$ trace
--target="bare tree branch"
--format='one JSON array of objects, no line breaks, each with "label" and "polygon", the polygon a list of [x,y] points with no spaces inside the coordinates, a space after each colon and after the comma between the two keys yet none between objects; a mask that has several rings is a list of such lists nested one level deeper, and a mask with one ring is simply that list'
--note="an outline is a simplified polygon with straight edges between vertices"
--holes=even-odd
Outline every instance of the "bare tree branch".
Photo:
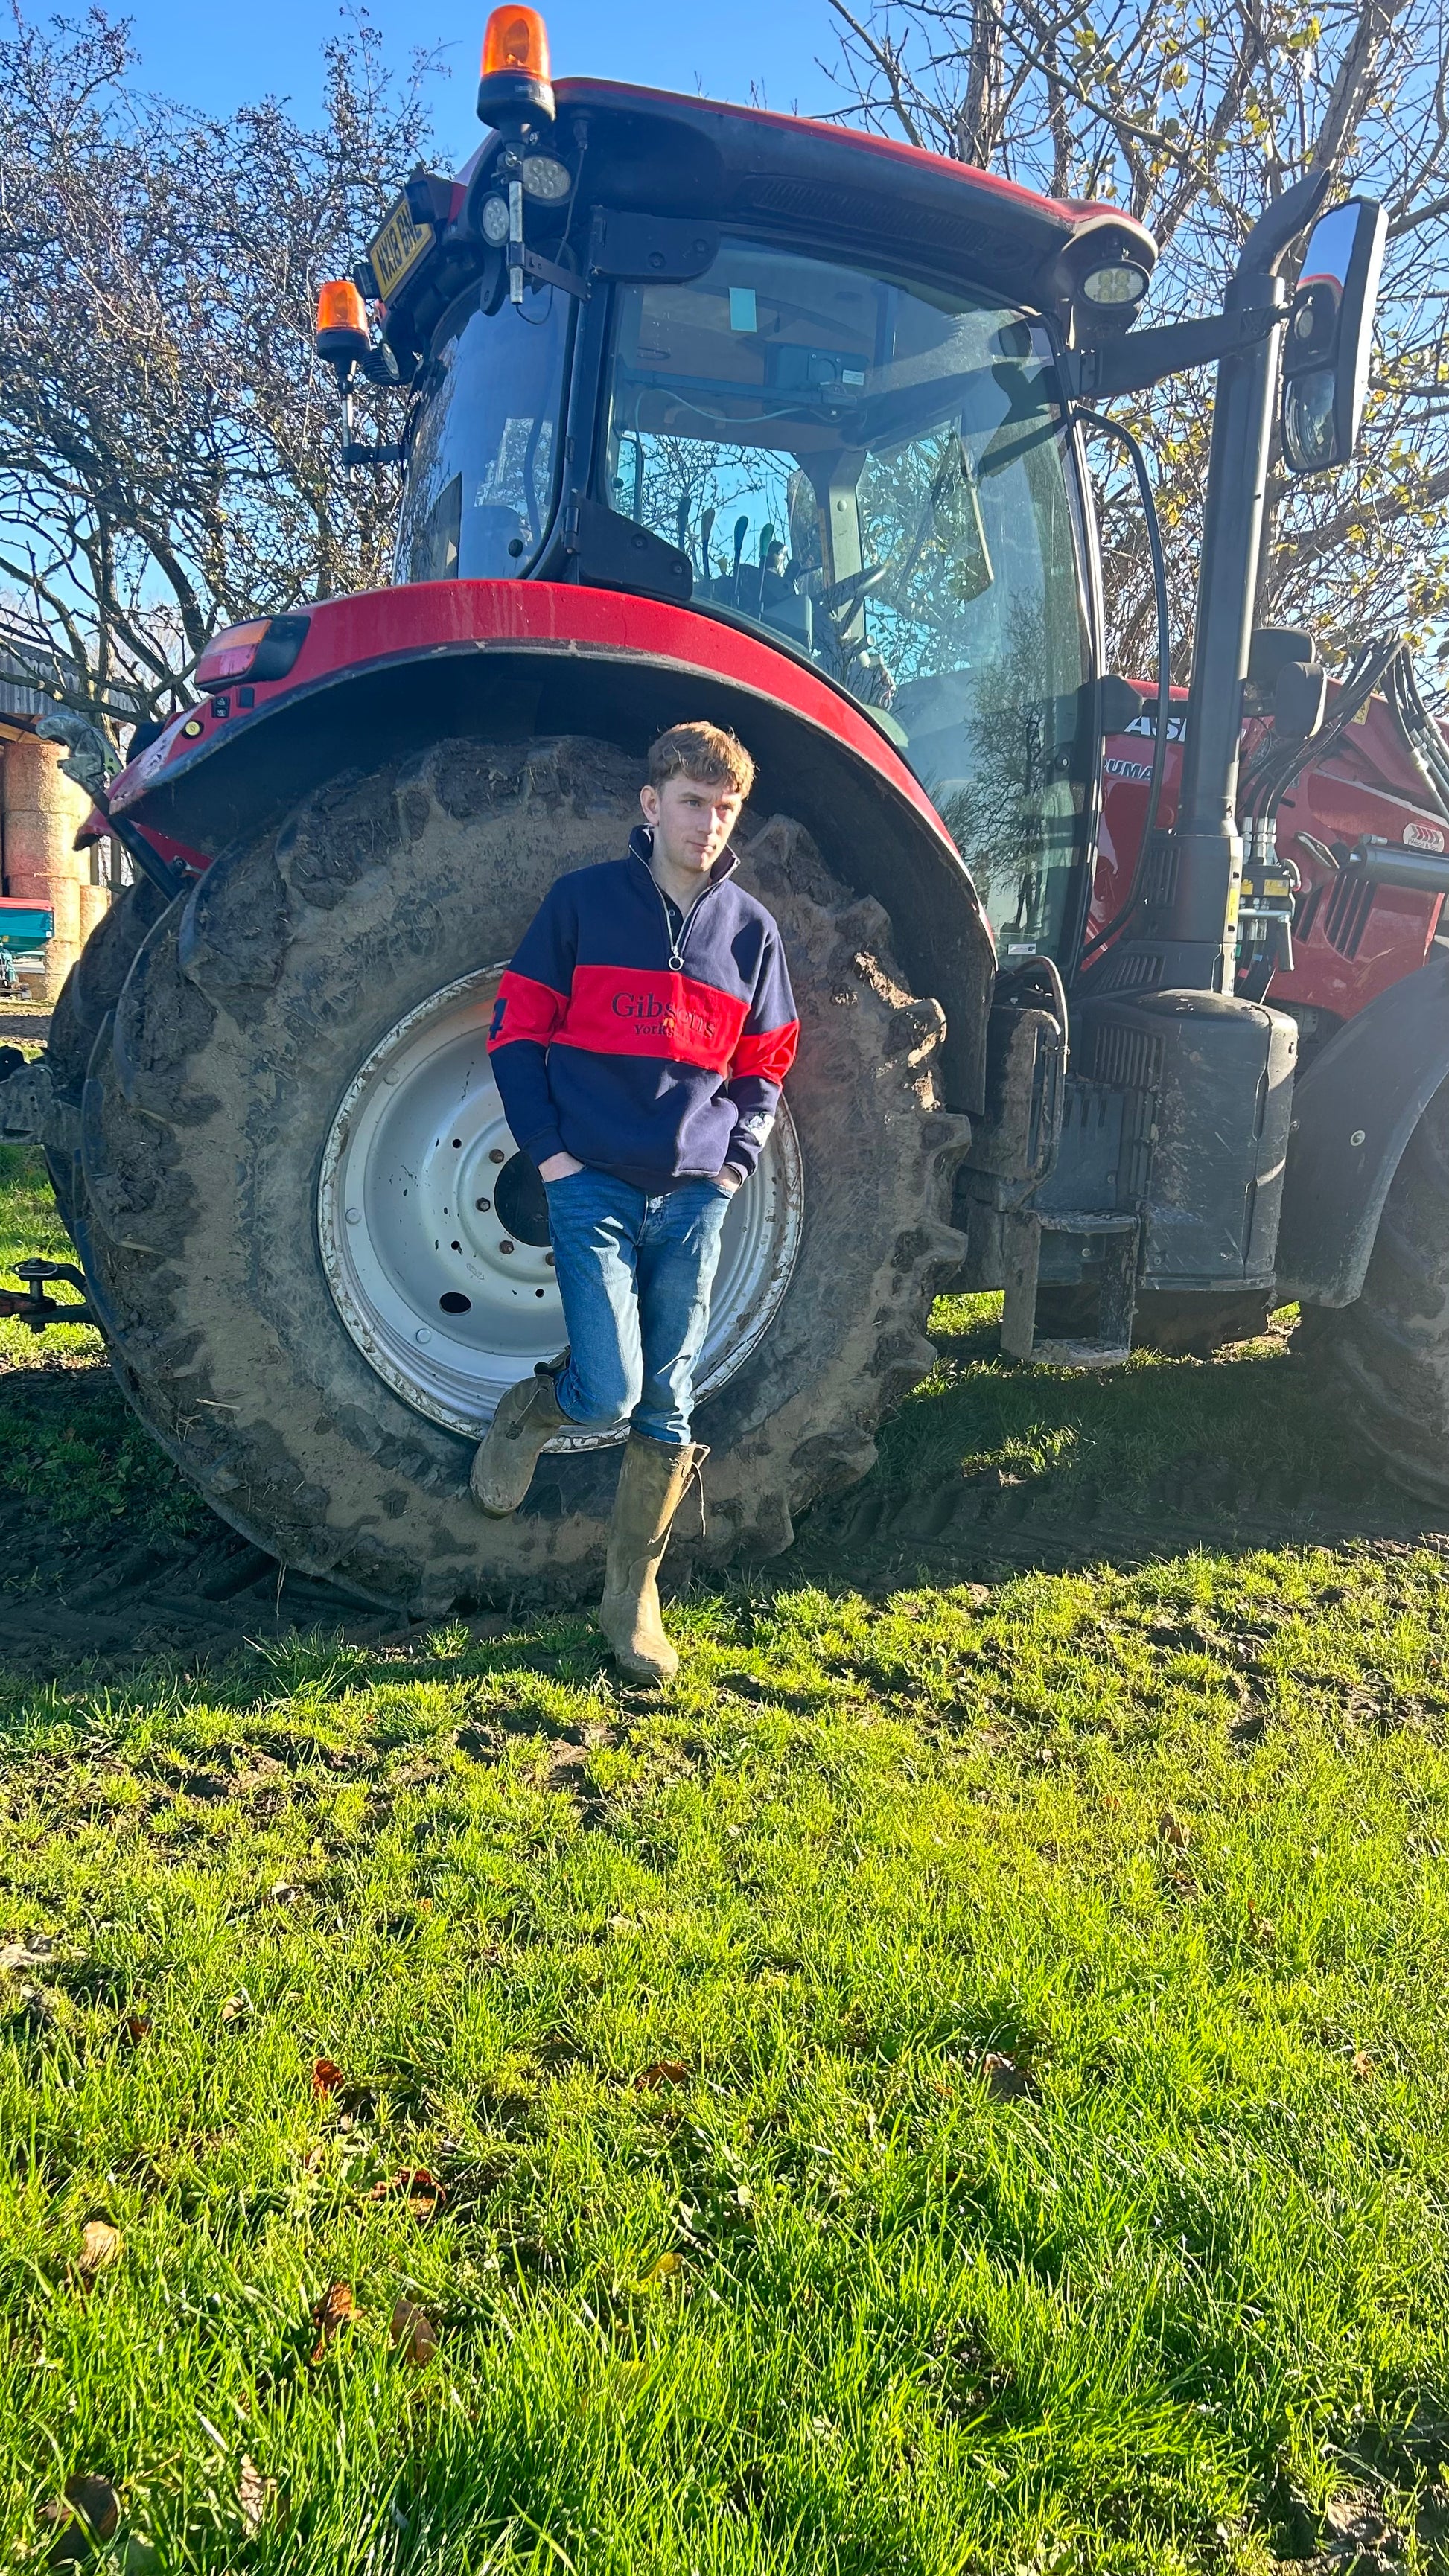
[{"label": "bare tree branch", "polygon": [[[19,18],[0,48],[0,280],[8,322],[0,377],[0,571],[57,639],[97,708],[129,699],[140,715],[165,708],[184,684],[211,634],[230,620],[385,579],[395,496],[390,479],[340,477],[337,421],[319,410],[311,346],[311,309],[319,278],[345,273],[426,140],[416,81],[394,82],[366,22],[325,50],[325,116],[310,128],[271,98],[221,120],[200,117],[130,88],[127,29],[99,9],[46,30]],[[369,391],[361,397],[365,424],[395,436],[398,396]]]}]

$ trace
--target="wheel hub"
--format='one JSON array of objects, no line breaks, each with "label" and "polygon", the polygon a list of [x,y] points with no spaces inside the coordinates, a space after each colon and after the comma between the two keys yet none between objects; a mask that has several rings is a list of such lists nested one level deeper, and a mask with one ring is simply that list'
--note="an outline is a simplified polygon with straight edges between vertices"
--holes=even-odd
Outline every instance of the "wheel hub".
[{"label": "wheel hub", "polygon": [[[502,966],[494,965],[445,988],[399,1021],[360,1067],[339,1105],[324,1151],[318,1198],[319,1240],[324,1273],[345,1328],[376,1372],[418,1412],[456,1431],[478,1434],[508,1387],[563,1347],[566,1335],[547,1233],[546,1200],[532,1163],[515,1148],[489,1064],[486,1041]],[[781,1304],[798,1247],[803,1214],[799,1141],[784,1104],[756,1176],[729,1207],[697,1392],[702,1398],[723,1386],[748,1359]],[[555,1447],[593,1447],[622,1433],[571,1437]]]}]

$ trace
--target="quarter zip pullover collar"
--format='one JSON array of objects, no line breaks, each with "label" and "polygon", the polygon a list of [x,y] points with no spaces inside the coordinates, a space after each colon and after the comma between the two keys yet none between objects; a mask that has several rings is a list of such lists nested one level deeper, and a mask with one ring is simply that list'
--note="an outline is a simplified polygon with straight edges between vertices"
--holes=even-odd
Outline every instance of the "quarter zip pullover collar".
[{"label": "quarter zip pullover collar", "polygon": [[640,825],[630,834],[630,855],[642,864],[658,897],[665,925],[671,971],[682,971],[690,930],[701,907],[709,895],[732,874],[738,863],[738,855],[729,843],[714,864],[686,912],[662,888],[652,870],[653,832],[650,826]]}]

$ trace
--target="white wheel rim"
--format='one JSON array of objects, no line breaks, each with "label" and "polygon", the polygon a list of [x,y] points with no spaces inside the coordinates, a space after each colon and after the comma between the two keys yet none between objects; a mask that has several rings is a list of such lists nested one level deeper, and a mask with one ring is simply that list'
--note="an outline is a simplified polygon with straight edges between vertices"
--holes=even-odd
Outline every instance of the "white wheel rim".
[{"label": "white wheel rim", "polygon": [[[319,1249],[328,1286],[347,1331],[374,1371],[419,1413],[458,1432],[480,1434],[507,1388],[565,1345],[563,1311],[547,1249],[507,1236],[492,1204],[491,1183],[516,1150],[489,1065],[486,1044],[502,963],[451,984],[406,1015],[368,1056],[341,1098],[324,1150],[318,1197]],[[797,1132],[783,1104],[756,1175],[727,1212],[709,1330],[696,1379],[697,1400],[721,1389],[749,1359],[782,1303],[798,1249],[803,1215],[802,1160]],[[591,1448],[627,1436],[624,1430],[557,1440],[553,1448]],[[442,1307],[444,1297],[469,1301],[462,1313]]]}]

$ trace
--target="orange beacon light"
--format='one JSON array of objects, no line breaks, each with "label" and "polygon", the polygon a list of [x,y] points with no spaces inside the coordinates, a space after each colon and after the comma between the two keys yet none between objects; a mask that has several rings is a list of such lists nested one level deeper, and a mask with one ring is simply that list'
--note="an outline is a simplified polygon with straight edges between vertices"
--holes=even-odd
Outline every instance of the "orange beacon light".
[{"label": "orange beacon light", "polygon": [[477,111],[482,122],[493,125],[520,124],[532,116],[551,122],[555,113],[547,32],[541,12],[523,5],[507,5],[494,9],[487,22],[482,51]]},{"label": "orange beacon light", "polygon": [[372,343],[361,291],[351,280],[335,280],[322,283],[318,295],[314,343],[319,358],[345,370],[368,355]]}]

